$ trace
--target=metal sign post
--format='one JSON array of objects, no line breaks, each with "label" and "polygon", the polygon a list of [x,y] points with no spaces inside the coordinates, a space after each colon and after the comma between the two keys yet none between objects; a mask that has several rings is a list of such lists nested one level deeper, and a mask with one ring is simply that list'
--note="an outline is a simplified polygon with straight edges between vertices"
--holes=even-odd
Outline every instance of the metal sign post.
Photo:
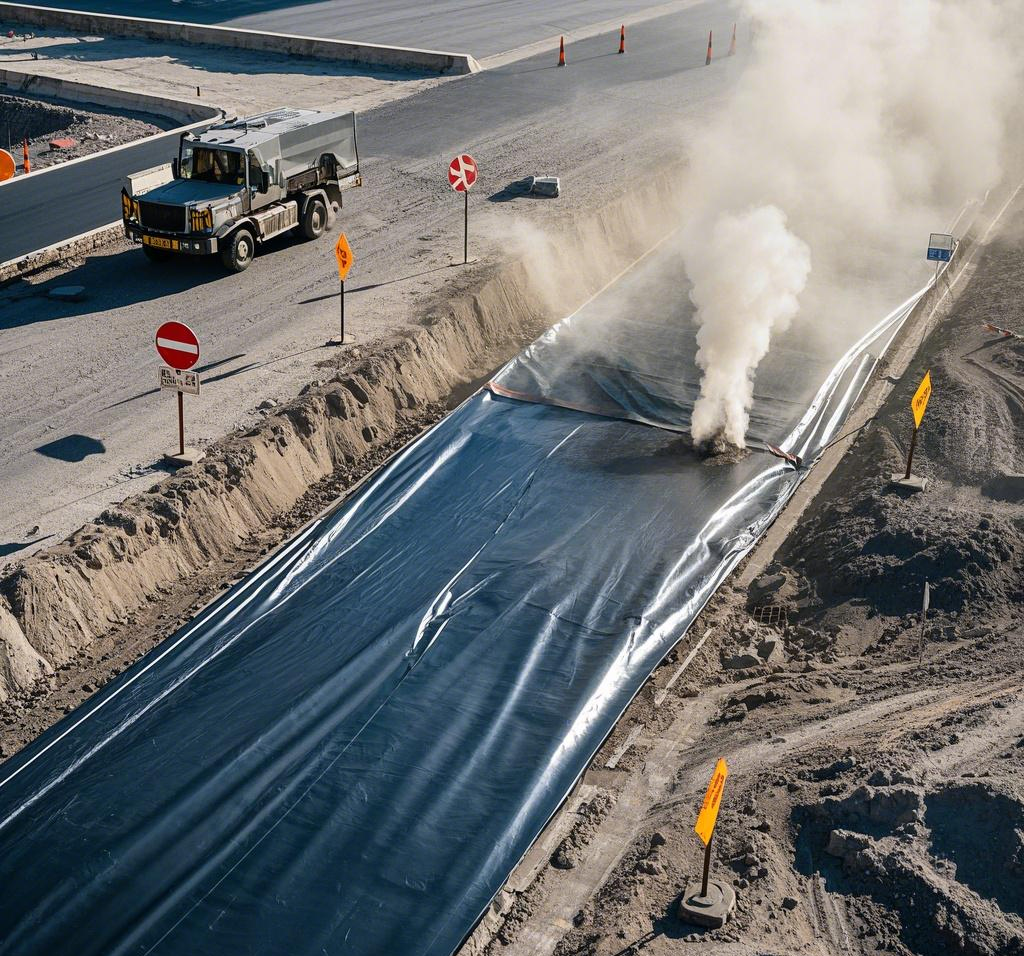
[{"label": "metal sign post", "polygon": [[448,177],[453,190],[464,194],[464,264],[468,264],[468,194],[478,177],[478,165],[472,156],[468,154],[460,154],[451,161],[448,170]]},{"label": "metal sign post", "polygon": [[178,390],[177,395],[178,418],[179,430],[179,457],[185,457],[184,427],[183,404],[183,393]]},{"label": "metal sign post", "polygon": [[925,640],[925,628],[928,610],[930,603],[930,586],[928,581],[925,580],[922,606],[919,642],[919,667],[923,661],[923,652]]},{"label": "metal sign post", "polygon": [[345,325],[345,280],[354,262],[354,254],[345,234],[341,232],[334,248],[336,258],[340,284],[339,295],[340,336],[338,342],[328,341],[328,345],[342,345],[352,341],[352,336],[346,336]]},{"label": "metal sign post", "polygon": [[712,838],[708,840],[705,849],[701,890],[701,896],[707,899],[708,893],[708,886],[711,858],[711,854],[713,835],[712,833]]},{"label": "metal sign post", "polygon": [[165,455],[165,459],[176,464],[185,465],[194,463],[202,458],[202,453],[185,445],[184,426],[183,393],[199,395],[200,391],[198,373],[189,370],[198,362],[200,354],[199,341],[193,330],[183,323],[172,321],[161,324],[156,333],[155,342],[158,354],[168,365],[159,369],[159,385],[162,390],[167,389],[177,391],[178,431],[179,435],[178,452]]}]

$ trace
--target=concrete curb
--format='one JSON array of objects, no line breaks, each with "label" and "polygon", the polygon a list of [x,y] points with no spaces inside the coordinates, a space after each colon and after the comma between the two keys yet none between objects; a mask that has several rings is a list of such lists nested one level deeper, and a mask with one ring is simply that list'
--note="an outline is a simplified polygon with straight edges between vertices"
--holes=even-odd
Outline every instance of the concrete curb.
[{"label": "concrete curb", "polygon": [[400,47],[204,25],[192,23],[107,15],[0,2],[0,19],[46,28],[61,29],[75,33],[105,36],[115,35],[178,43],[219,46],[285,54],[308,58],[339,61],[383,69],[415,71],[444,75],[462,75],[478,72],[480,67],[475,58],[468,54]]},{"label": "concrete curb", "polygon": [[19,93],[60,99],[85,105],[92,104],[109,108],[148,113],[169,118],[183,124],[193,124],[223,117],[223,111],[200,101],[192,102],[92,85],[45,75],[0,68],[0,91],[8,93]]},{"label": "concrete curb", "polygon": [[76,236],[9,261],[0,263],[0,287],[20,277],[28,275],[40,269],[92,251],[122,235],[122,223],[117,221]]}]

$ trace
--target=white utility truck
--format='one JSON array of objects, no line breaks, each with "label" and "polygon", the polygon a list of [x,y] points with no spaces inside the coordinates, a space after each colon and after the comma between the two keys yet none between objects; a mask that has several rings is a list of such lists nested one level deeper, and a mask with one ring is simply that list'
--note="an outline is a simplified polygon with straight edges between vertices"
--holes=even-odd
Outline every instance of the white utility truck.
[{"label": "white utility truck", "polygon": [[182,133],[178,156],[171,164],[131,176],[121,194],[125,236],[140,243],[151,261],[164,261],[177,254],[204,255],[218,253],[227,269],[239,272],[249,267],[259,243],[296,228],[308,239],[318,238],[332,223],[342,204],[342,189],[361,185],[357,150],[355,114],[283,108],[250,117],[226,121],[198,133]]}]

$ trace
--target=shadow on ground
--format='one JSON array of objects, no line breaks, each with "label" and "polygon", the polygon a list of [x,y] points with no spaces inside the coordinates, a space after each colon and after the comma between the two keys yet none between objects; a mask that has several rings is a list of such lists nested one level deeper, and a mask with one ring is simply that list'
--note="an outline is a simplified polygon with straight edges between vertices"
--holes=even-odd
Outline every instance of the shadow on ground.
[{"label": "shadow on ground", "polygon": [[71,463],[81,462],[90,455],[106,453],[106,448],[103,442],[89,436],[78,434],[72,434],[40,446],[35,449],[38,453],[47,457]]}]

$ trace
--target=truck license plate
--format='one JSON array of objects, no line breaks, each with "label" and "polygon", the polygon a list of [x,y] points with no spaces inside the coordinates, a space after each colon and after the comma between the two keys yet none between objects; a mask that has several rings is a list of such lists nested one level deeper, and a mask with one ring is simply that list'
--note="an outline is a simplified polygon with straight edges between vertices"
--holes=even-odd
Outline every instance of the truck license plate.
[{"label": "truck license plate", "polygon": [[159,237],[144,235],[142,238],[143,243],[154,247],[174,250],[178,248],[178,241]]}]

